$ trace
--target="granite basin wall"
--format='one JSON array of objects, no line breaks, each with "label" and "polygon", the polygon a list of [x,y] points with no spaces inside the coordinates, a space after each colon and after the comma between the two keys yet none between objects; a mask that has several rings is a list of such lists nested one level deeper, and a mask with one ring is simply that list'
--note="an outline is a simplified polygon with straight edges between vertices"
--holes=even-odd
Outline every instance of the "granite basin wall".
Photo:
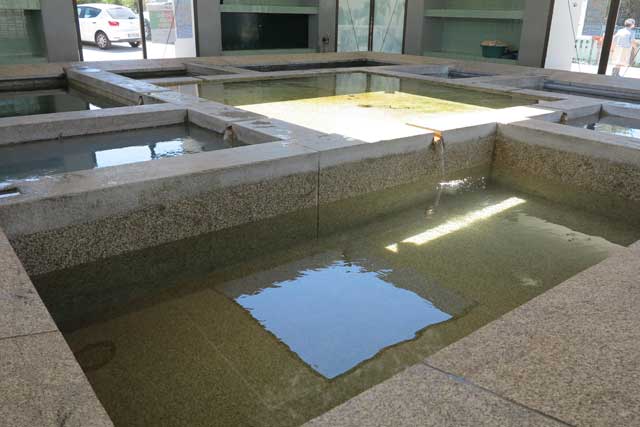
[{"label": "granite basin wall", "polygon": [[640,224],[640,169],[640,146],[634,139],[605,134],[558,124],[529,121],[506,125],[500,125],[496,139],[492,176],[495,181],[550,200],[570,205],[612,218],[620,218]]},{"label": "granite basin wall", "polygon": [[0,228],[0,359],[2,363],[2,372],[0,376],[0,417],[3,425],[12,426],[76,425],[109,426],[113,425],[67,345],[4,234]]},{"label": "granite basin wall", "polygon": [[135,129],[184,123],[187,119],[187,109],[168,104],[152,105],[129,107],[123,107],[98,110],[57,113],[17,117],[0,118],[0,145],[20,143],[100,133],[123,131]]},{"label": "granite basin wall", "polygon": [[[327,224],[325,231],[335,226],[334,220],[348,214],[337,202],[369,195],[367,203],[347,203],[362,207],[362,219],[383,212],[401,208],[411,194],[424,198],[431,194],[431,186],[442,180],[440,154],[430,145],[434,134],[429,133],[412,138],[369,144],[332,135],[285,143],[275,142],[157,161],[155,166],[149,162],[55,176],[47,180],[21,184],[22,196],[0,201],[0,221],[29,274],[40,274],[171,242],[231,228],[296,212],[295,233],[309,239],[317,235],[320,221]],[[488,172],[492,143],[489,138],[451,144],[446,161],[448,174],[453,176],[472,166],[484,166]],[[393,192],[393,188],[402,189],[390,198],[377,197],[380,191]]]},{"label": "granite basin wall", "polygon": [[323,235],[334,233],[374,220],[378,216],[400,211],[433,198],[437,190],[437,184],[441,182],[471,176],[489,176],[494,142],[494,136],[466,139],[445,144],[444,160],[440,148],[432,145],[433,134],[429,133],[409,138],[394,144],[394,151],[383,156],[373,156],[373,147],[360,144],[335,152],[322,152],[320,160],[319,189],[319,232]]},{"label": "granite basin wall", "polygon": [[75,89],[90,94],[103,97],[124,105],[138,105],[143,103],[142,95],[147,94],[165,92],[172,92],[168,89],[142,81],[132,79],[124,76],[94,68],[83,66],[81,67],[72,67],[65,70],[69,88]]},{"label": "granite basin wall", "polygon": [[[39,274],[189,237],[291,212],[314,208],[317,197],[317,154],[300,146],[286,147],[273,143],[160,160],[158,167],[149,162],[55,176],[50,179],[21,185],[23,195],[14,200],[7,199],[0,203],[0,221],[29,274]],[[310,229],[315,229],[315,212],[308,216]]]}]

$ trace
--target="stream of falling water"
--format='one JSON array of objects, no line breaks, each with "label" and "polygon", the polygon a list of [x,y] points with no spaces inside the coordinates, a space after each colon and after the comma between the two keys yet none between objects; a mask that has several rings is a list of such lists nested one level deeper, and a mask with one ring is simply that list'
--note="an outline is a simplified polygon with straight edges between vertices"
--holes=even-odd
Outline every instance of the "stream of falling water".
[{"label": "stream of falling water", "polygon": [[442,137],[435,136],[432,142],[433,148],[436,153],[439,157],[440,169],[440,179],[437,185],[437,192],[435,200],[432,206],[426,212],[427,216],[433,215],[437,209],[439,205],[444,186],[443,184],[446,179],[446,168],[445,164],[446,158],[446,153],[444,141]]}]

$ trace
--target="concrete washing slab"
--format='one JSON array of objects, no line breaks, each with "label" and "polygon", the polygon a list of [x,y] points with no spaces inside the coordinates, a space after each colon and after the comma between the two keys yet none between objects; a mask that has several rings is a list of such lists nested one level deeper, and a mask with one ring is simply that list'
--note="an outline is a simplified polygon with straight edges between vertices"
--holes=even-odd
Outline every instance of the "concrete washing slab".
[{"label": "concrete washing slab", "polygon": [[401,427],[424,426],[540,426],[557,427],[566,425],[542,414],[512,402],[454,376],[421,364],[412,367],[350,400],[346,403],[305,424],[304,427],[345,427],[368,426],[372,427],[393,426]]},{"label": "concrete washing slab", "polygon": [[0,416],[4,425],[18,426],[39,425],[112,426],[111,421],[93,392],[90,385],[14,252],[3,232],[0,230]]},{"label": "concrete washing slab", "polygon": [[[0,342],[0,417],[10,425],[112,425],[27,275],[41,273],[264,219],[299,213],[299,227],[313,236],[320,230],[319,221],[332,222],[330,204],[421,180],[439,181],[442,160],[451,176],[475,167],[527,191],[571,204],[571,198],[610,193],[628,203],[640,202],[640,144],[632,138],[598,134],[556,123],[564,117],[577,118],[603,112],[636,119],[638,110],[627,104],[544,91],[548,82],[579,88],[590,87],[640,99],[640,84],[634,81],[506,65],[413,56],[362,52],[343,54],[273,55],[257,57],[225,57],[0,67],[0,88],[24,88],[30,78],[38,88],[65,80],[73,88],[104,96],[129,107],[6,119],[0,119],[0,144],[14,144],[43,139],[188,122],[222,133],[228,125],[251,146],[149,162],[54,176],[38,182],[19,182],[20,196],[0,199]],[[640,245],[623,250],[402,373],[382,383],[312,421],[308,425],[354,426],[367,425],[634,425],[640,420],[640,380],[635,362],[640,322],[635,309],[639,301]],[[371,143],[313,130],[287,122],[170,90],[159,84],[246,81],[355,71],[412,79],[465,89],[541,99],[537,105],[479,113],[419,118],[408,124],[422,130],[418,135]],[[241,68],[251,65],[365,60],[394,64],[390,66],[261,72]],[[148,81],[133,80],[120,73],[201,73],[196,77],[161,78]],[[435,134],[444,138],[447,150],[445,159],[431,145]],[[450,80],[441,76],[452,71],[483,76]],[[621,206],[612,201],[607,210]]]}]

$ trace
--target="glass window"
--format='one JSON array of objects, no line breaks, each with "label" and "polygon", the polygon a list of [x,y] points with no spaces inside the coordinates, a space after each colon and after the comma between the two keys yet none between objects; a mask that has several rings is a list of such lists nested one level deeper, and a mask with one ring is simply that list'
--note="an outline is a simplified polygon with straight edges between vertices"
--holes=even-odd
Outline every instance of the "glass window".
[{"label": "glass window", "polygon": [[402,53],[404,30],[405,4],[405,0],[391,0],[381,1],[379,0],[375,2],[374,13],[373,44],[373,51],[377,52]]},{"label": "glass window", "polygon": [[237,13],[236,13],[224,12],[221,17],[222,21],[222,50],[252,50],[275,49],[293,49],[308,48],[309,42],[309,20],[308,15],[288,14]]},{"label": "glass window", "polygon": [[94,18],[98,16],[101,12],[101,10],[96,8],[87,7],[85,11],[84,17],[87,18]]},{"label": "glass window", "polygon": [[168,58],[196,56],[194,13],[193,0],[177,0],[169,1],[143,0],[144,29],[147,49],[147,58]]},{"label": "glass window", "polygon": [[337,47],[338,52],[363,51],[368,51],[369,26],[371,6],[371,0],[340,0],[338,10],[338,24]]},{"label": "glass window", "polygon": [[[143,58],[140,22],[136,13],[127,7],[115,6],[108,6],[104,9],[84,4],[79,6],[78,20],[77,25],[79,30],[78,34],[82,43],[82,53],[84,61],[90,61],[138,59]],[[106,19],[98,19],[102,16]]]},{"label": "glass window", "polygon": [[406,0],[339,0],[338,7],[338,21],[337,50],[342,52],[371,50],[377,52],[402,53],[404,32],[405,10]]},{"label": "glass window", "polygon": [[109,15],[114,19],[135,19],[136,15],[129,9],[124,7],[119,7],[117,8],[111,8],[107,10]]}]

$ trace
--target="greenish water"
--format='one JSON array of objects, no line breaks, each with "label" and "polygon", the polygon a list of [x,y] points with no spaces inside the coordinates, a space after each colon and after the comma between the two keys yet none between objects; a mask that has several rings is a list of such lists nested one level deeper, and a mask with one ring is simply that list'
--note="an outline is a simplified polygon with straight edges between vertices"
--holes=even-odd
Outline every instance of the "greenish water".
[{"label": "greenish water", "polygon": [[0,186],[6,185],[18,180],[38,180],[45,176],[81,170],[85,170],[161,159],[222,149],[231,148],[230,144],[222,139],[220,134],[195,126],[182,125],[177,125],[73,137],[58,139],[0,146]]},{"label": "greenish water", "polygon": [[571,122],[569,124],[575,127],[581,127],[599,132],[613,135],[633,137],[634,138],[640,138],[640,120],[633,119],[616,116],[606,115],[601,117],[597,115],[578,119]]},{"label": "greenish water", "polygon": [[0,93],[0,118],[8,117],[32,115],[65,112],[99,109],[116,106],[109,102],[83,96],[76,92],[68,92],[60,90],[51,90],[49,91],[28,91],[13,93]]},{"label": "greenish water", "polygon": [[[397,373],[603,259],[613,251],[640,238],[640,230],[623,223],[558,205],[475,178],[444,184],[439,196],[431,193],[412,206],[367,219],[345,231],[316,238],[315,215],[296,214],[166,245],[32,278],[99,397],[117,426],[293,426],[303,423]],[[320,222],[330,217],[347,216],[364,208],[338,204],[332,215],[321,210]],[[403,187],[379,196],[403,194]]]},{"label": "greenish water", "polygon": [[[405,79],[355,72],[351,73],[325,74],[308,77],[256,80],[221,83],[206,83],[183,88],[174,86],[173,90],[195,91],[198,96],[229,105],[238,106],[347,95],[375,92],[398,92],[420,96],[425,98],[422,103],[435,104],[437,100],[486,108],[504,108],[514,106],[535,104],[536,100],[531,98],[477,91],[430,83],[413,79]],[[449,111],[465,111],[462,105],[443,105],[442,109]]]}]

